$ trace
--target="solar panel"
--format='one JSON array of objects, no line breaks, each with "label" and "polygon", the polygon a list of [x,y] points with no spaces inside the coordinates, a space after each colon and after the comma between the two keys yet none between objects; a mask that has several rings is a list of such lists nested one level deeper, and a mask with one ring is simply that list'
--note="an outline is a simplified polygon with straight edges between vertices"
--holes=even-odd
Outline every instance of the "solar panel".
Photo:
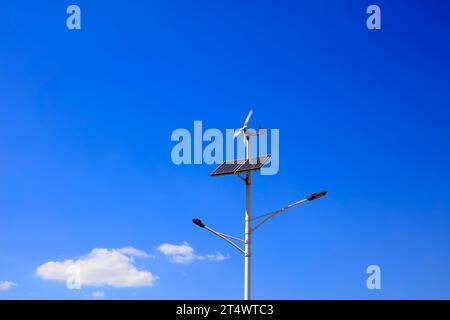
[{"label": "solar panel", "polygon": [[257,170],[261,169],[270,158],[270,155],[266,155],[261,157],[251,158],[252,159],[246,161],[243,165],[238,168],[235,172],[243,172],[248,171]]},{"label": "solar panel", "polygon": [[234,174],[237,169],[243,164],[245,163],[245,159],[241,159],[239,160],[235,160],[227,161],[222,164],[214,170],[211,174],[211,176],[217,176],[221,175]]},{"label": "solar panel", "polygon": [[270,158],[270,155],[266,155],[264,156],[252,158],[249,160],[242,159],[236,160],[227,161],[222,164],[214,170],[211,174],[211,176],[216,176],[232,174],[248,171],[257,170],[261,169],[267,162]]}]

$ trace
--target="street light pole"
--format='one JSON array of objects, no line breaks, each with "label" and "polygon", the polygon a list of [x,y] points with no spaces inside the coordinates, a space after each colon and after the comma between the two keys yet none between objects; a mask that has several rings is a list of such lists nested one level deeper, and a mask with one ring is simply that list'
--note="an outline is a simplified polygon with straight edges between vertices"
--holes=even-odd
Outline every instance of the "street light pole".
[{"label": "street light pole", "polygon": [[[251,192],[251,172],[247,170],[245,179],[246,187],[246,199],[245,222],[245,245],[244,268],[244,300],[250,300],[251,292],[251,230]],[[250,160],[250,136],[245,136],[247,144],[246,157],[247,160]]]},{"label": "street light pole", "polygon": [[[203,228],[226,241],[244,255],[244,300],[251,300],[251,257],[252,253],[251,248],[252,243],[251,238],[252,233],[267,221],[286,210],[305,202],[311,201],[326,195],[328,191],[323,191],[311,194],[308,198],[300,200],[278,210],[251,218],[251,171],[260,169],[267,161],[270,157],[270,154],[263,157],[257,157],[253,159],[261,165],[258,166],[242,169],[243,166],[251,164],[253,165],[251,157],[250,136],[259,136],[266,133],[266,129],[260,129],[258,133],[247,129],[248,122],[253,111],[250,111],[244,123],[243,127],[236,131],[233,137],[235,138],[241,134],[244,134],[244,142],[246,146],[245,162],[239,162],[236,160],[231,163],[226,161],[215,170],[211,175],[221,175],[234,174],[244,181],[246,188],[245,224],[244,239],[217,232],[204,224],[200,219],[196,218],[192,220],[197,226]],[[250,223],[259,219],[263,219],[252,228]],[[238,245],[234,241],[238,241],[244,244],[244,250]],[[245,178],[240,174],[245,171]]]}]

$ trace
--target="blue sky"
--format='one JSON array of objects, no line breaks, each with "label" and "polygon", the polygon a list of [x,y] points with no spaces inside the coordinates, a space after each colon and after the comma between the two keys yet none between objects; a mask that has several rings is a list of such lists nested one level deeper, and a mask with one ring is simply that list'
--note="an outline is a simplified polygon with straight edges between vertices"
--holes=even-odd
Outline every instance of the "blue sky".
[{"label": "blue sky", "polygon": [[[241,299],[243,288],[243,258],[224,242],[198,229],[190,221],[198,215],[218,230],[236,235],[243,232],[244,191],[236,177],[209,178],[214,165],[174,165],[171,161],[171,132],[178,128],[192,129],[194,120],[202,120],[204,128],[238,128],[249,109],[254,108],[252,123],[280,129],[280,172],[274,176],[255,176],[253,192],[254,214],[278,208],[317,190],[329,189],[328,197],[288,211],[270,222],[254,235],[253,260],[253,297],[261,299],[309,299],[450,298],[450,138],[450,82],[449,5],[443,1],[223,1],[35,1],[17,2],[0,0],[0,280],[17,284],[0,292],[0,299],[88,298],[97,290],[112,299]],[[42,263],[85,257],[95,248],[117,249],[131,246],[152,255],[130,259],[134,267],[159,277],[151,287],[122,288],[85,286],[80,290],[68,290],[63,282],[42,279],[35,272]],[[182,245],[185,240],[200,258],[217,251],[229,258],[222,261],[195,259],[189,263],[173,263],[157,248],[163,243]],[[82,31],[69,31],[66,27],[66,7],[75,2],[82,10]],[[366,29],[366,7],[372,3],[382,7],[382,29],[377,31]],[[366,267],[374,263],[382,267],[382,290],[366,289]]]}]

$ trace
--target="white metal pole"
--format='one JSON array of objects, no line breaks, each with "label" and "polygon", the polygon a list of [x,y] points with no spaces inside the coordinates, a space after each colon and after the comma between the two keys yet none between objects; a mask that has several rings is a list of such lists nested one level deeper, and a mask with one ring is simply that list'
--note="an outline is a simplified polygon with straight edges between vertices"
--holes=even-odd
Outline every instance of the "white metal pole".
[{"label": "white metal pole", "polygon": [[[251,172],[247,170],[246,175],[246,199],[245,222],[245,249],[244,260],[245,264],[244,279],[244,300],[250,300],[251,284],[251,229],[250,225],[251,219]],[[246,156],[247,160],[250,160],[250,137],[246,135],[247,148],[246,152]]]}]

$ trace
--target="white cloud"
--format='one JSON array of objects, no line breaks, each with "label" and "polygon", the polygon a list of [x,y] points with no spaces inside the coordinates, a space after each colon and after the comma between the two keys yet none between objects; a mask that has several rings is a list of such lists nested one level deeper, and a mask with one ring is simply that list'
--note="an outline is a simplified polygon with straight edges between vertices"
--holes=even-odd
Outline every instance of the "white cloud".
[{"label": "white cloud", "polygon": [[45,280],[68,281],[72,274],[73,270],[79,271],[80,285],[93,286],[132,287],[151,286],[159,277],[146,270],[138,270],[134,264],[134,257],[142,257],[145,252],[131,247],[126,248],[114,249],[95,248],[87,255],[75,260],[70,259],[60,262],[49,261],[38,267],[36,272],[38,276]]},{"label": "white cloud", "polygon": [[105,296],[105,292],[103,291],[95,291],[92,293],[92,297],[97,298],[104,298]]},{"label": "white cloud", "polygon": [[187,242],[183,242],[181,245],[177,245],[168,243],[164,243],[158,246],[157,250],[167,256],[171,262],[176,263],[189,263],[196,259],[195,258],[194,249],[189,246]]},{"label": "white cloud", "polygon": [[16,285],[14,282],[8,281],[0,281],[0,291],[6,291],[8,290],[12,287]]},{"label": "white cloud", "polygon": [[197,260],[217,261],[216,262],[222,261],[228,258],[228,256],[225,256],[219,252],[217,252],[214,254],[198,255],[194,253],[194,249],[185,241],[184,241],[179,245],[167,243],[164,243],[158,246],[157,250],[165,255],[169,260],[169,262],[180,264],[187,264]]}]

